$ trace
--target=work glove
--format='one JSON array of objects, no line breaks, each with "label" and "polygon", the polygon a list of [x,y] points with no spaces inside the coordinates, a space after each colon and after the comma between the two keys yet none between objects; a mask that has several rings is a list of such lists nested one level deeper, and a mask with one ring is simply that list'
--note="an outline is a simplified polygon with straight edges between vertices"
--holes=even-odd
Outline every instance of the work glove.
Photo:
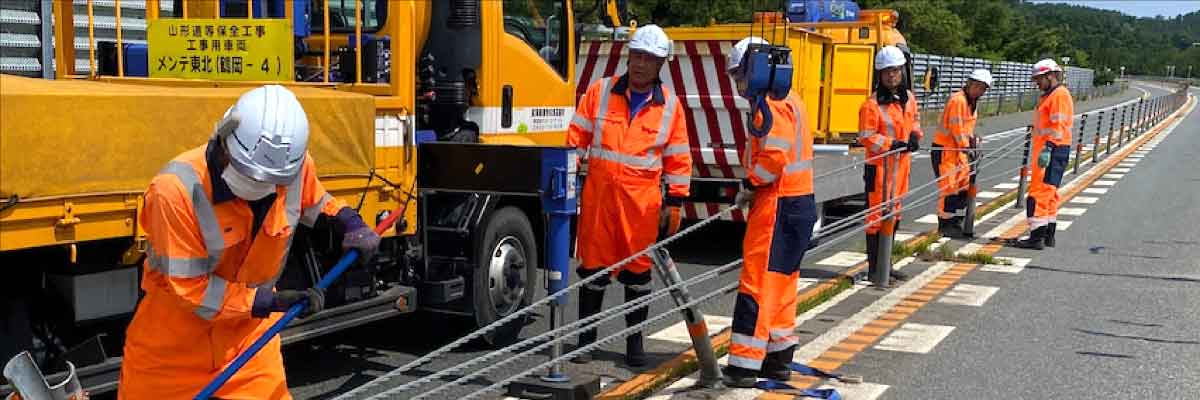
[{"label": "work glove", "polygon": [[1046,168],[1050,161],[1052,149],[1053,146],[1049,143],[1046,143],[1039,154],[1037,160],[1037,164],[1039,168]]},{"label": "work glove", "polygon": [[681,207],[677,206],[666,206],[660,213],[660,229],[666,237],[672,236],[678,232],[681,224]]},{"label": "work glove", "polygon": [[316,288],[310,288],[306,290],[282,290],[273,292],[268,289],[260,289],[256,294],[252,308],[252,316],[259,318],[266,318],[271,312],[286,312],[293,305],[304,300],[308,300],[308,306],[300,313],[299,318],[305,318],[323,310],[324,306],[324,290]]},{"label": "work glove", "polygon": [[743,187],[735,197],[735,205],[739,208],[744,210],[748,210],[750,206],[753,202],[755,195],[755,191],[752,189],[747,187]]},{"label": "work glove", "polygon": [[908,143],[898,140],[893,140],[892,144],[889,151],[893,151],[900,150],[908,151],[909,147]]},{"label": "work glove", "polygon": [[359,260],[365,261],[370,260],[378,248],[381,240],[380,236],[367,226],[358,213],[349,207],[345,207],[338,211],[336,218],[341,225],[345,233],[342,239],[342,245],[344,252],[353,249],[359,250],[360,255]]},{"label": "work glove", "polygon": [[920,147],[919,142],[919,138],[915,135],[910,134],[909,139],[907,145],[909,153],[914,153],[919,151]]}]

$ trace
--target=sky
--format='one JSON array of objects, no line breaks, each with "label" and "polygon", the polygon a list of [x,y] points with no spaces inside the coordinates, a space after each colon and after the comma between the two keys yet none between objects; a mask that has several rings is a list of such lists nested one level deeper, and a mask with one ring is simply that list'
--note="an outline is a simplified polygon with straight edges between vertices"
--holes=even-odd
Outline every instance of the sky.
[{"label": "sky", "polygon": [[1158,15],[1166,17],[1172,17],[1200,10],[1200,0],[1177,0],[1173,1],[1159,0],[1140,0],[1136,1],[1116,0],[1030,0],[1031,3],[1062,3],[1118,11],[1129,15],[1152,18]]}]

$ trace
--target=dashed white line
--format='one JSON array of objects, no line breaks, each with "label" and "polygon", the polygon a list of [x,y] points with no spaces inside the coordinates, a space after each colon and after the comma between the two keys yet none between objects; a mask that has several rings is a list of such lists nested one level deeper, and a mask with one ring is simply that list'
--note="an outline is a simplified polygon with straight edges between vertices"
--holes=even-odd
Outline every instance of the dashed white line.
[{"label": "dashed white line", "polygon": [[[692,344],[685,321],[681,321],[648,336],[648,338],[662,341],[688,344]],[[731,318],[722,316],[706,315],[705,320],[710,335],[714,334],[730,326],[732,322]]]},{"label": "dashed white line", "polygon": [[859,252],[842,251],[815,263],[819,265],[842,267],[848,267],[856,265],[867,260],[867,255]]},{"label": "dashed white line", "polygon": [[1097,180],[1093,182],[1093,185],[1098,186],[1113,186],[1118,182],[1111,180]]},{"label": "dashed white line", "polygon": [[981,307],[993,295],[1000,289],[997,287],[985,286],[966,284],[958,284],[942,296],[938,301],[940,303],[958,305]]},{"label": "dashed white line", "polygon": [[1111,173],[1107,173],[1103,175],[1103,178],[1108,179],[1120,179],[1124,177],[1124,174]]},{"label": "dashed white line", "polygon": [[932,350],[956,328],[952,326],[920,324],[910,322],[902,325],[877,344],[874,348],[881,350],[926,354]]},{"label": "dashed white line", "polygon": [[1001,273],[1014,274],[1020,273],[1031,261],[1031,259],[1014,257],[995,257],[996,259],[1005,261],[1009,264],[1005,265],[993,264],[984,265],[979,269],[980,271]]},{"label": "dashed white line", "polygon": [[835,389],[843,399],[850,400],[874,400],[879,398],[891,387],[888,385],[864,382],[853,384],[847,384],[834,381],[830,383],[819,387],[821,389]]},{"label": "dashed white line", "polygon": [[938,219],[937,215],[933,214],[929,214],[922,217],[914,221],[918,223],[929,224],[938,224]]},{"label": "dashed white line", "polygon": [[992,199],[1000,197],[1003,193],[1001,192],[987,191],[977,192],[976,197],[982,199]]},{"label": "dashed white line", "polygon": [[1018,187],[1018,183],[1001,183],[994,186],[992,188],[1006,190],[1015,189]]},{"label": "dashed white line", "polygon": [[1079,208],[1063,207],[1058,210],[1057,214],[1062,215],[1077,216],[1081,216],[1088,210],[1085,208]]},{"label": "dashed white line", "polygon": [[1073,221],[1062,221],[1060,220],[1055,223],[1056,227],[1056,231],[1066,231],[1073,223]]},{"label": "dashed white line", "polygon": [[1070,203],[1081,204],[1096,204],[1100,198],[1095,197],[1075,196],[1070,201]]},{"label": "dashed white line", "polygon": [[1082,192],[1089,194],[1105,194],[1107,193],[1109,189],[1105,188],[1087,188]]},{"label": "dashed white line", "polygon": [[909,240],[916,236],[917,235],[913,233],[901,232],[897,232],[895,235],[894,240],[897,242],[904,242]]},{"label": "dashed white line", "polygon": [[1131,171],[1131,169],[1126,167],[1115,167],[1110,169],[1111,172],[1122,173],[1127,173]]}]

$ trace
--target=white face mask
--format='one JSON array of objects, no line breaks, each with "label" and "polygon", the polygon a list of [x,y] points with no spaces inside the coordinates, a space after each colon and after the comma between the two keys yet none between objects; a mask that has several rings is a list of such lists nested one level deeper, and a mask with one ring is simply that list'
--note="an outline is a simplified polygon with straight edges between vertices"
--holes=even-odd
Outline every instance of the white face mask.
[{"label": "white face mask", "polygon": [[253,201],[261,199],[275,192],[275,185],[271,183],[257,181],[243,175],[230,165],[227,165],[221,176],[236,196],[248,201]]}]

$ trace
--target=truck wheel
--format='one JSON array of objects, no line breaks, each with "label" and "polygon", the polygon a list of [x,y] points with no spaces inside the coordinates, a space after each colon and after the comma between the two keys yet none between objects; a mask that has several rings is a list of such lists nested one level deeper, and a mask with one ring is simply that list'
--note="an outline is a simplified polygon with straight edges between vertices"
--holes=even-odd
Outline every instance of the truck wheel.
[{"label": "truck wheel", "polygon": [[[475,319],[478,327],[483,327],[511,314],[532,302],[538,275],[538,249],[530,222],[520,209],[509,206],[495,211],[486,220],[477,239],[477,266],[474,272],[472,293]],[[483,336],[484,341],[493,346],[499,346],[514,343],[526,322],[527,318],[519,318]]]}]

